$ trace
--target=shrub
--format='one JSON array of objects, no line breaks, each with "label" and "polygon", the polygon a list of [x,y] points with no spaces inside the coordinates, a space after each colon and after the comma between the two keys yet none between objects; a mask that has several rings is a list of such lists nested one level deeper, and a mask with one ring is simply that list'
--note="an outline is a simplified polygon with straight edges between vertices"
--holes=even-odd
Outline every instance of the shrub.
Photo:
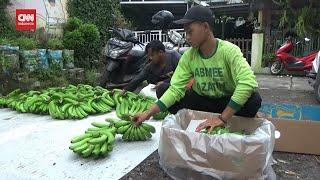
[{"label": "shrub", "polygon": [[47,44],[49,49],[56,50],[60,50],[64,49],[63,41],[58,39],[50,39]]}]

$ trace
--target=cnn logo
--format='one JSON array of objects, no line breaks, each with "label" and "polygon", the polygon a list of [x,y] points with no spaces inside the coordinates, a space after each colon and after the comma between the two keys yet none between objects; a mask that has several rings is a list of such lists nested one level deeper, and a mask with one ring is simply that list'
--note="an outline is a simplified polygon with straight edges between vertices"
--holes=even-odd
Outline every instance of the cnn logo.
[{"label": "cnn logo", "polygon": [[23,22],[33,22],[34,20],[34,14],[18,14],[18,21]]},{"label": "cnn logo", "polygon": [[36,9],[16,9],[16,29],[19,30],[35,30],[36,28]]}]

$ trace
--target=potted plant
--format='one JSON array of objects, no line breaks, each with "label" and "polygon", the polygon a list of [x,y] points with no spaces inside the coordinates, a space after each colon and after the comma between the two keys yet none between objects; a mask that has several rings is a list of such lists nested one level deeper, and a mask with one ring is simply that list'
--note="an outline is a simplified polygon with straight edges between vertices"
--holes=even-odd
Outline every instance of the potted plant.
[{"label": "potted plant", "polygon": [[17,43],[20,49],[21,58],[23,66],[26,70],[30,71],[34,71],[38,66],[38,60],[36,46],[37,48],[37,43],[35,39],[31,38],[23,37],[19,37],[21,38],[16,39],[16,43]]},{"label": "potted plant", "polygon": [[6,38],[2,38],[4,39],[0,39],[0,63],[4,72],[13,71],[17,71],[20,69],[19,56],[19,46],[17,46],[17,44],[14,40]]},{"label": "potted plant", "polygon": [[63,62],[62,49],[64,49],[64,47],[62,41],[58,39],[51,39],[49,40],[48,41],[48,50],[49,62],[50,66],[57,66],[61,68],[62,70],[63,66]]}]

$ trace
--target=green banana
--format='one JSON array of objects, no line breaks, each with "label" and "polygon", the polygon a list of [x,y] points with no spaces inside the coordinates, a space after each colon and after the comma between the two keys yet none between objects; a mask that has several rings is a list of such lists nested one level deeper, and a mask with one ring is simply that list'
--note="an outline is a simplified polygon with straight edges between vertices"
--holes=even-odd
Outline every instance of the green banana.
[{"label": "green banana", "polygon": [[105,123],[99,122],[92,122],[91,125],[99,128],[105,128],[109,127],[109,125]]},{"label": "green banana", "polygon": [[135,135],[136,127],[134,126],[131,133],[129,138],[131,142],[132,141],[135,141],[135,137],[136,139]]},{"label": "green banana", "polygon": [[117,104],[116,107],[116,114],[118,118],[121,118],[122,114],[121,113],[121,104]]},{"label": "green banana", "polygon": [[92,153],[93,154],[97,157],[98,155],[99,157],[101,145],[100,144],[96,144]]},{"label": "green banana", "polygon": [[123,126],[125,126],[131,123],[132,122],[126,121],[119,121],[115,122],[114,126],[117,128],[119,128]]},{"label": "green banana", "polygon": [[140,125],[140,130],[142,134],[143,135],[147,137],[147,138],[151,138],[152,136],[150,132],[146,130],[141,126]]},{"label": "green banana", "polygon": [[92,150],[93,151],[95,146],[90,144],[86,150],[82,151],[82,155],[84,158],[88,157],[92,154]]},{"label": "green banana", "polygon": [[73,138],[72,137],[71,143],[76,143],[90,137],[92,137],[92,135],[90,134],[85,134],[77,136]]},{"label": "green banana", "polygon": [[69,107],[73,105],[72,103],[67,103],[62,106],[62,111],[65,112],[66,112]]},{"label": "green banana", "polygon": [[65,113],[67,118],[72,118],[72,107],[74,106],[69,106],[71,107],[68,107],[64,113]]},{"label": "green banana", "polygon": [[97,138],[94,138],[88,141],[89,143],[94,144],[98,144],[102,143],[106,141],[108,137],[107,136],[103,134],[103,135]]},{"label": "green banana", "polygon": [[111,107],[115,105],[115,103],[114,102],[109,100],[104,97],[102,97],[101,100],[102,101],[109,106],[111,106]]},{"label": "green banana", "polygon": [[102,155],[105,155],[108,151],[108,145],[106,141],[101,147],[100,151]]},{"label": "green banana", "polygon": [[137,131],[137,127],[134,126],[134,129],[132,133],[132,141],[137,141],[138,139],[136,132]]},{"label": "green banana", "polygon": [[111,123],[109,124],[113,125],[120,120],[112,118],[108,118],[104,121]]},{"label": "green banana", "polygon": [[73,149],[74,152],[76,153],[80,153],[85,150],[90,146],[88,145],[90,144],[87,143],[83,144],[83,145]]},{"label": "green banana", "polygon": [[128,114],[129,110],[128,112],[129,105],[128,101],[125,99],[122,101],[123,107],[124,105],[123,110],[123,114]]},{"label": "green banana", "polygon": [[156,131],[154,127],[153,126],[146,123],[142,123],[140,126],[144,128],[146,130],[152,133],[155,133]]},{"label": "green banana", "polygon": [[110,132],[106,131],[107,141],[108,144],[113,144],[115,140],[115,139],[114,135]]},{"label": "green banana", "polygon": [[116,104],[113,98],[110,97],[109,93],[103,93],[103,97],[107,100],[108,100],[109,104],[111,107],[115,107],[116,105]]},{"label": "green banana", "polygon": [[86,130],[88,131],[100,131],[104,129],[104,128],[95,127],[91,127]]},{"label": "green banana", "polygon": [[131,131],[133,128],[132,124],[124,134],[123,133],[122,139],[125,140],[129,140],[129,136],[131,133]]},{"label": "green banana", "polygon": [[84,133],[89,134],[91,134],[93,138],[96,138],[100,136],[100,132],[98,131],[88,131]]},{"label": "green banana", "polygon": [[76,119],[80,119],[84,118],[84,115],[81,114],[79,110],[79,107],[78,106],[74,106],[75,117]]},{"label": "green banana", "polygon": [[78,142],[74,143],[72,143],[72,144],[69,148],[69,149],[74,150],[74,149],[83,145],[87,143],[91,138],[92,137],[87,137],[89,138],[86,138]]},{"label": "green banana", "polygon": [[91,104],[91,105],[96,111],[101,112],[104,110],[100,108],[102,107],[97,106],[97,105],[93,100]]},{"label": "green banana", "polygon": [[136,106],[133,112],[133,114],[137,114],[137,113],[142,111],[140,111],[141,107],[141,101],[139,101],[141,100],[137,101]]},{"label": "green banana", "polygon": [[139,138],[139,140],[144,141],[146,140],[146,138],[142,133],[140,129],[141,128],[137,128],[137,133],[136,133]]},{"label": "green banana", "polygon": [[131,104],[133,104],[130,109],[129,112],[130,115],[135,115],[135,112],[134,114],[137,104],[138,106],[138,104],[134,102]]},{"label": "green banana", "polygon": [[90,104],[80,103],[80,106],[84,111],[90,113],[94,113],[92,114],[96,113],[96,110],[95,109],[91,107],[91,104],[89,105]]},{"label": "green banana", "polygon": [[89,114],[85,112],[83,108],[80,106],[78,106],[78,111],[79,111],[82,116],[83,114],[83,117],[87,117]]},{"label": "green banana", "polygon": [[122,126],[117,129],[117,133],[120,134],[124,134],[132,125],[130,122],[128,125]]}]

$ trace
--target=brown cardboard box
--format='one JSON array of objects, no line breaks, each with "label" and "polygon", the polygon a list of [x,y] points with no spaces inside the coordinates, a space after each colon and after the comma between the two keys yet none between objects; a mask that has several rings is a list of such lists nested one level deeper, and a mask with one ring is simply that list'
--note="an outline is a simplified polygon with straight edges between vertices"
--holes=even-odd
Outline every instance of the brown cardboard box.
[{"label": "brown cardboard box", "polygon": [[296,153],[313,154],[320,155],[320,122],[315,121],[299,120],[272,119],[267,118],[272,122],[276,128],[280,133],[280,138],[275,140],[275,146],[274,151],[291,152]]}]

